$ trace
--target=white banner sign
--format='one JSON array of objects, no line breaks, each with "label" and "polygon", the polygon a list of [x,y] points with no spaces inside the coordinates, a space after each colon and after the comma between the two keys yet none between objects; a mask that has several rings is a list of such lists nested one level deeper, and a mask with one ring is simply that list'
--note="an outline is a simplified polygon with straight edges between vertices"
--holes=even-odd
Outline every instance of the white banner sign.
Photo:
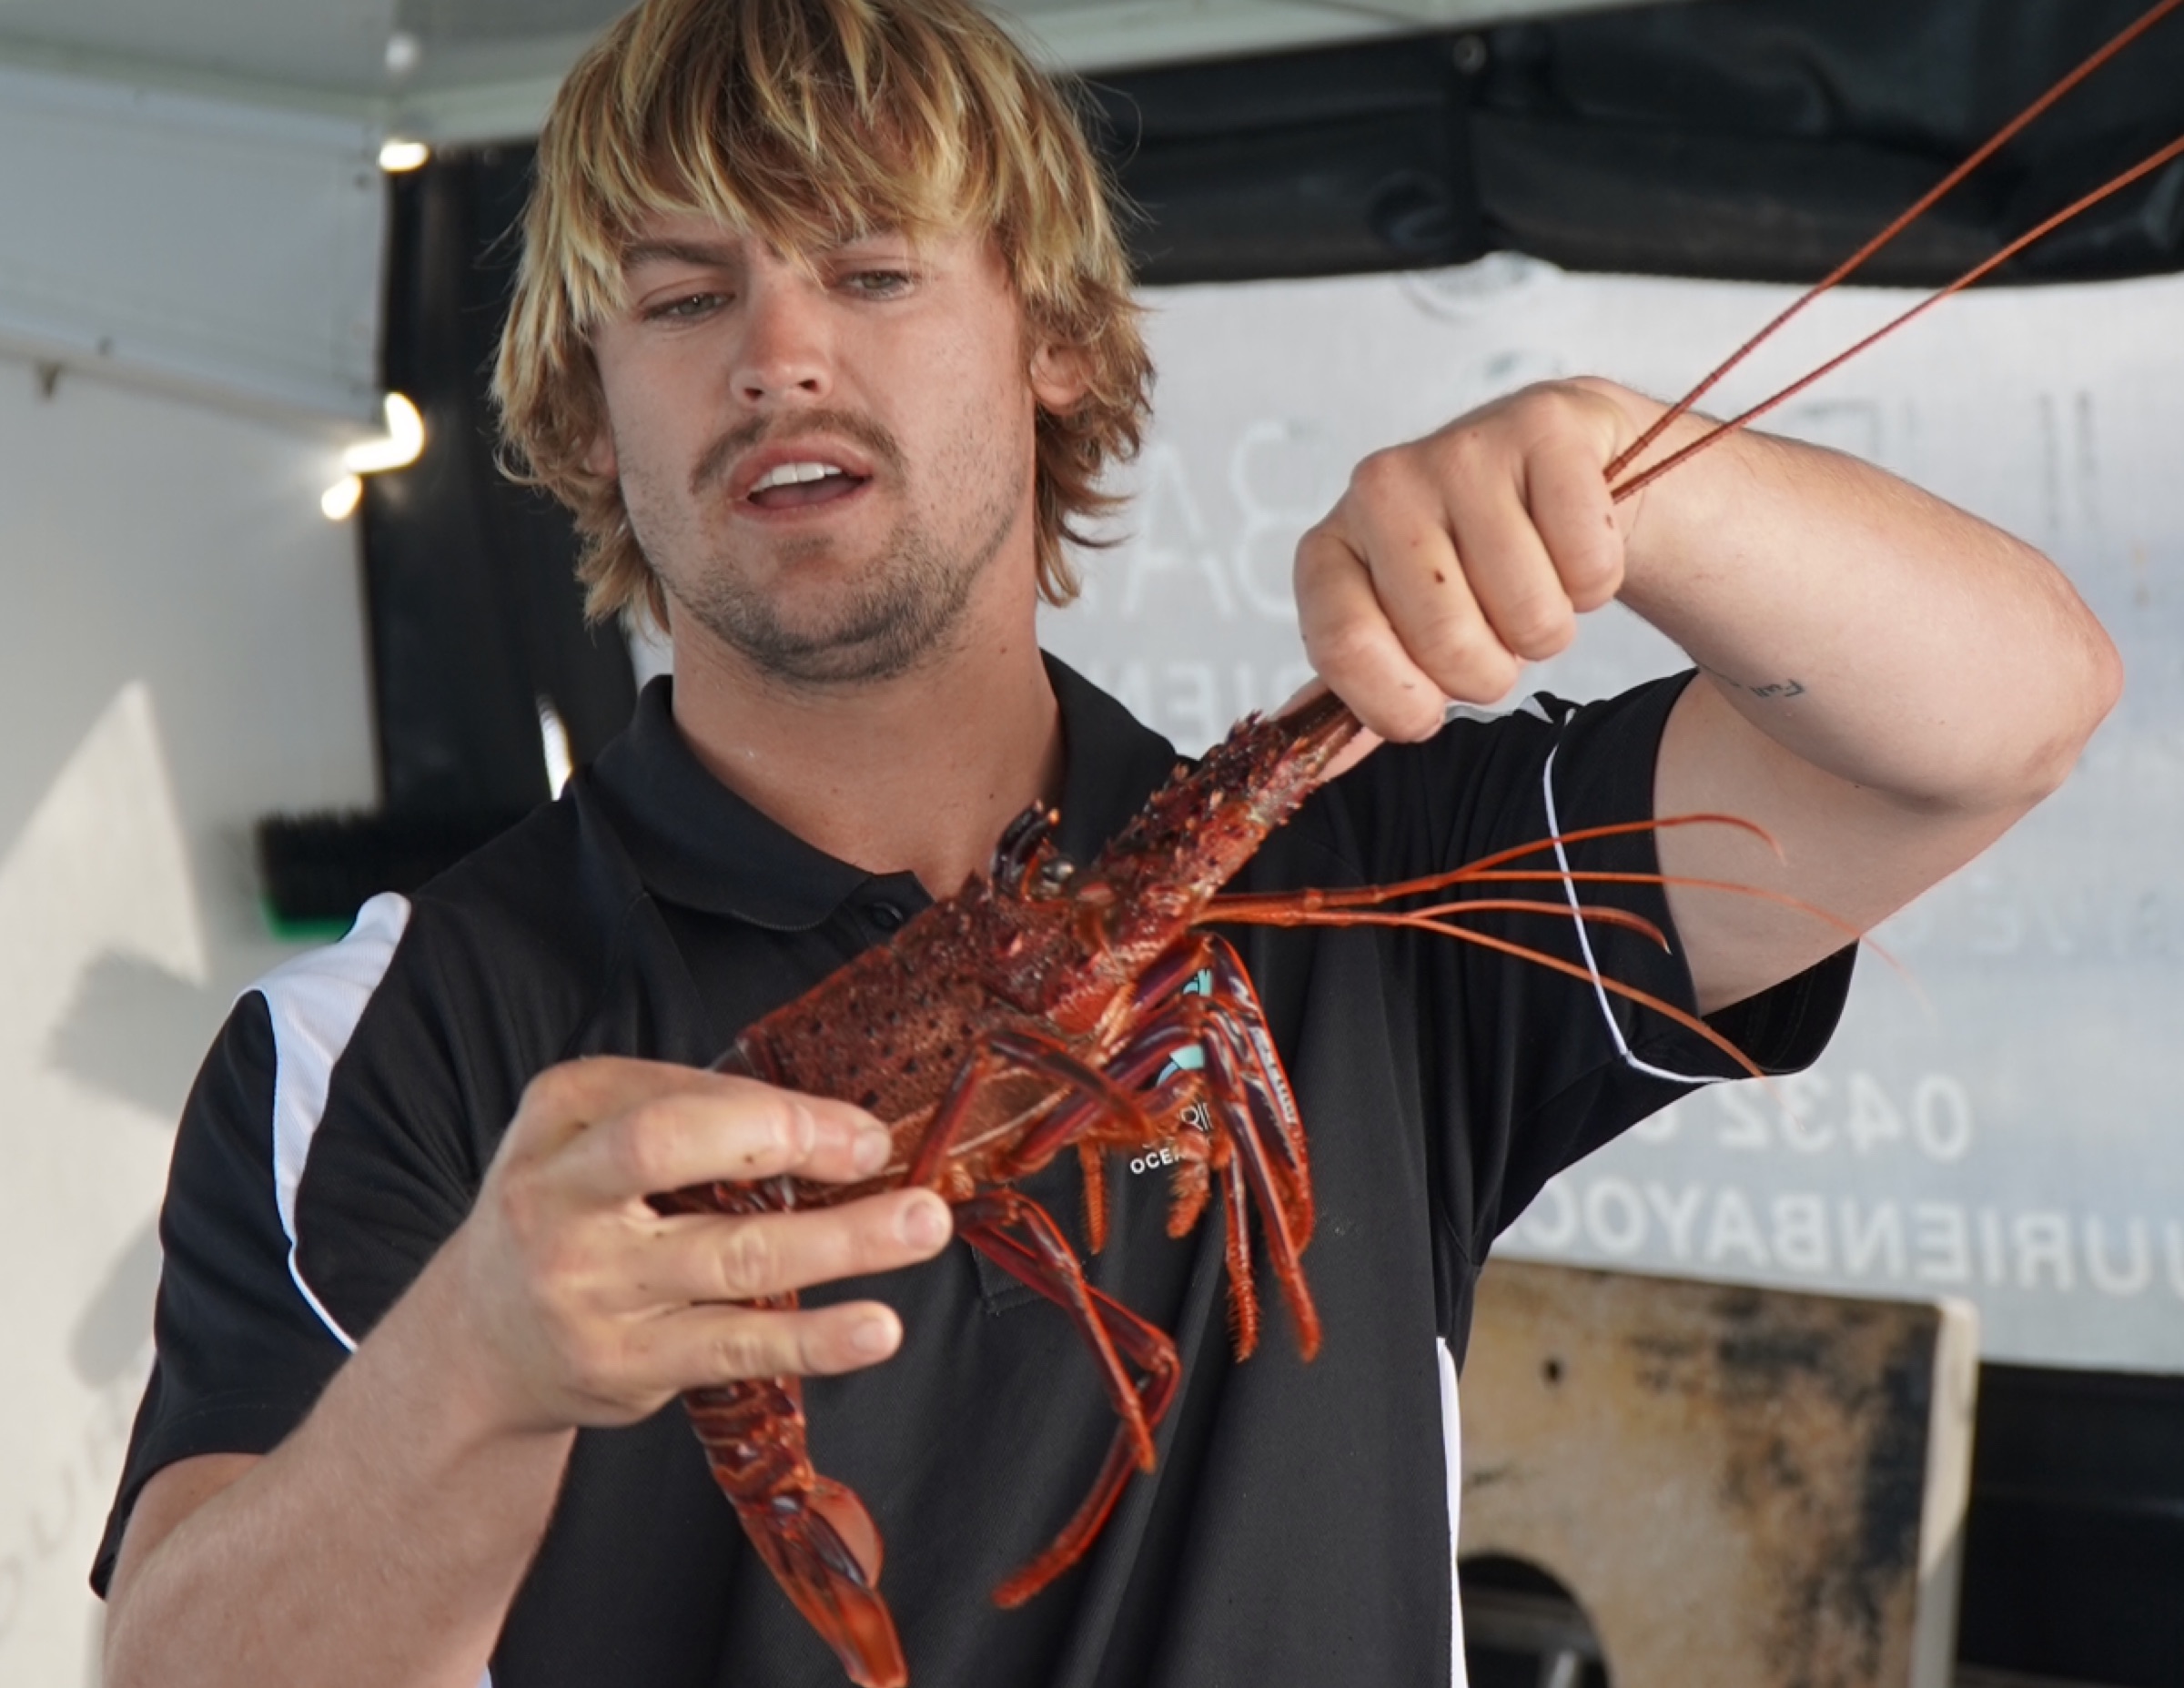
[{"label": "white banner sign", "polygon": [[[1952,301],[1783,412],[1774,426],[1871,460],[2042,546],[2062,564],[2124,649],[2128,692],[2064,791],[2017,831],[1876,935],[1909,976],[1869,955],[1841,1035],[1815,1071],[1773,1087],[1723,1087],[1686,1101],[1557,1181],[1503,1242],[1508,1253],[1810,1288],[1966,1296],[1980,1304],[1989,1358],[2040,1363],[2184,1370],[2184,881],[2177,866],[2184,805],[2184,278],[1980,294]],[[1306,674],[1290,605],[1289,563],[1296,536],[1338,496],[1356,459],[1533,379],[1595,371],[1665,396],[1680,391],[1775,312],[1789,293],[1760,287],[1565,275],[1524,259],[1500,258],[1435,275],[1178,289],[1149,298],[1160,379],[1158,430],[1130,480],[1138,495],[1117,548],[1087,561],[1087,601],[1046,622],[1046,642],[1188,749],[1198,749],[1243,711],[1277,702]],[[1529,675],[1524,689],[1596,696],[1682,664],[1667,642],[1618,609],[1592,617],[1572,652]],[[1714,405],[1739,409],[1903,308],[1903,294],[1851,291],[1825,300]]]}]

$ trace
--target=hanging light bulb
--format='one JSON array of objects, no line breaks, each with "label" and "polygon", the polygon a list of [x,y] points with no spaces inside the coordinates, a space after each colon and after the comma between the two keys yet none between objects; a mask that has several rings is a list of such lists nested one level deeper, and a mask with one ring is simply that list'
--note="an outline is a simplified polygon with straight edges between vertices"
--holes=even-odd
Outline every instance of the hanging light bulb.
[{"label": "hanging light bulb", "polygon": [[412,401],[403,394],[389,392],[382,403],[386,428],[384,435],[352,445],[342,453],[341,463],[345,473],[321,494],[320,508],[329,521],[342,522],[354,514],[361,500],[364,476],[408,468],[421,457],[426,440],[422,417]]},{"label": "hanging light bulb", "polygon": [[353,474],[360,475],[383,472],[410,466],[421,455],[426,439],[421,415],[410,399],[397,391],[385,396],[383,409],[387,431],[382,439],[361,442],[348,449],[343,455],[344,466]]},{"label": "hanging light bulb", "polygon": [[356,510],[361,500],[363,483],[360,477],[352,473],[344,476],[327,489],[320,498],[320,508],[327,520],[338,523],[347,521]]},{"label": "hanging light bulb", "polygon": [[423,167],[431,157],[430,148],[426,142],[398,137],[389,137],[383,143],[379,154],[379,164],[382,171],[390,174],[409,173]]}]

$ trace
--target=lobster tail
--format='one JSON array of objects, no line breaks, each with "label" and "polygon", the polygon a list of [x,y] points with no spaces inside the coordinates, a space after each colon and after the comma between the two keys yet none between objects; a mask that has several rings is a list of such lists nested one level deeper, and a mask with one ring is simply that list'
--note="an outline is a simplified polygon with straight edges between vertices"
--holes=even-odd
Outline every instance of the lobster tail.
[{"label": "lobster tail", "polygon": [[752,1545],[798,1611],[835,1652],[852,1682],[863,1688],[907,1688],[908,1671],[889,1610],[876,1588],[883,1556],[880,1533],[860,1500],[846,1486],[817,1475],[809,1461],[798,1379],[756,1379],[684,1391],[683,1401],[717,1483],[733,1505]]},{"label": "lobster tail", "polygon": [[[905,1688],[909,1674],[888,1607],[875,1587],[879,1534],[856,1496],[843,1485],[819,1478],[810,1491],[779,1495],[734,1508],[750,1541],[799,1612],[836,1653],[852,1682],[863,1688]],[[873,1556],[872,1575],[852,1544],[862,1535]]]}]

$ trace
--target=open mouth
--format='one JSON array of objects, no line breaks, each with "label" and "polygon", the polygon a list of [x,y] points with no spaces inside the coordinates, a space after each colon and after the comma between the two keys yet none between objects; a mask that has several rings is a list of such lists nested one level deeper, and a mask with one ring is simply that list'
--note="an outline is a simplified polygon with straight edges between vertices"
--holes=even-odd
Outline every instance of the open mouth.
[{"label": "open mouth", "polygon": [[749,502],[763,510],[777,510],[807,508],[836,501],[866,484],[869,478],[856,475],[834,464],[814,460],[776,465],[759,479],[746,496]]}]

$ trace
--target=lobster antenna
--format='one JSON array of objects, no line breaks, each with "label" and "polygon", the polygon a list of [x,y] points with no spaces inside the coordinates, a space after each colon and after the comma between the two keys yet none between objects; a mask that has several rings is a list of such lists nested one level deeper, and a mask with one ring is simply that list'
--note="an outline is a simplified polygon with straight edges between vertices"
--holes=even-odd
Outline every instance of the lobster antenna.
[{"label": "lobster antenna", "polygon": [[[1839,286],[2023,130],[2081,83],[2184,4],[2184,0],[2159,0],[2155,5],[2055,84],[1870,240],[1784,309],[1691,389],[1607,465],[1604,475],[1613,483],[1657,440],[1755,350],[1820,297]],[[1658,470],[1618,490],[1618,499],[1651,481]]]},{"label": "lobster antenna", "polygon": [[1800,393],[1899,329],[1953,295],[1967,288],[2049,233],[2098,203],[2184,155],[2184,136],[2179,138],[2037,225],[1955,280],[1926,298],[1815,369],[1733,419],[1714,425],[1710,430],[1656,464],[1611,490],[1611,500],[1619,502],[1641,490],[1727,433],[1742,430]]}]

